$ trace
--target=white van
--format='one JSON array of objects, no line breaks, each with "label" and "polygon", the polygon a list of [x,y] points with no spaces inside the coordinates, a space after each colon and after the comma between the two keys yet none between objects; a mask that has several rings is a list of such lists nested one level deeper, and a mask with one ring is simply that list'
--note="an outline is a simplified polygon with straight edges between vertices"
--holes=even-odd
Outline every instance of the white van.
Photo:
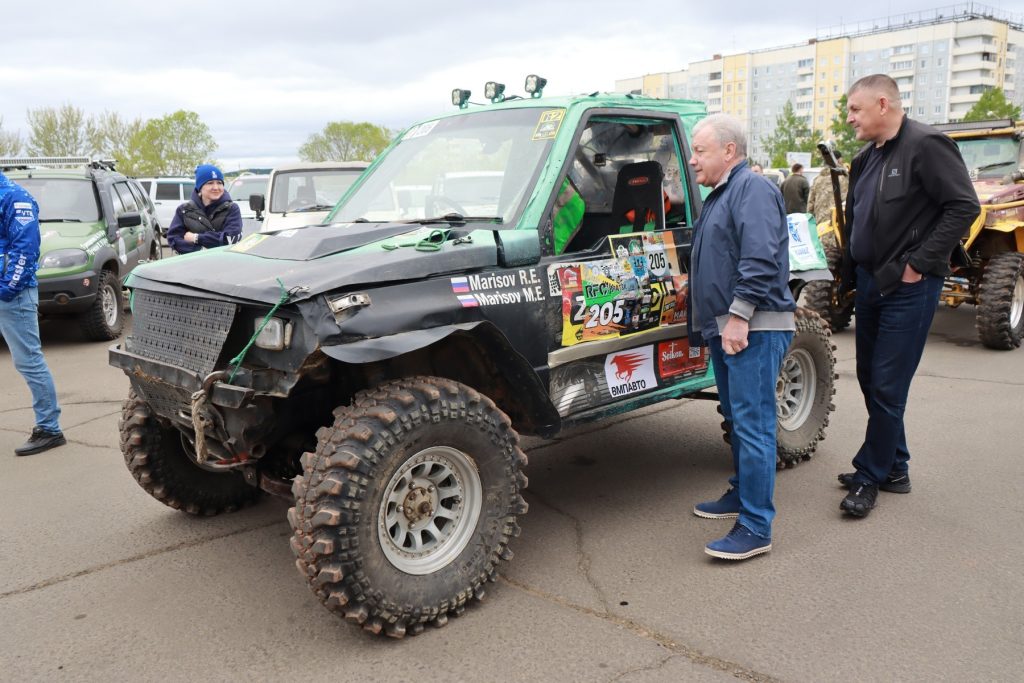
[{"label": "white van", "polygon": [[170,225],[177,207],[182,203],[190,199],[195,186],[194,178],[178,177],[156,177],[154,178],[138,178],[137,181],[153,201],[161,228],[165,234]]},{"label": "white van", "polygon": [[269,188],[266,196],[256,193],[249,196],[249,206],[262,221],[261,233],[321,223],[342,196],[370,164],[363,161],[348,162],[309,162],[285,165],[275,168],[270,175]]}]

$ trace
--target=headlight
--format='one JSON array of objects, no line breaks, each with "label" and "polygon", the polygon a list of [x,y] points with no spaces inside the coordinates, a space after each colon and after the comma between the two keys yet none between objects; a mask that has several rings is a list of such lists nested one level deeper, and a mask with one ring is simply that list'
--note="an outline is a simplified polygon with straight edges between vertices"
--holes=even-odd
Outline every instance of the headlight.
[{"label": "headlight", "polygon": [[60,249],[49,252],[45,254],[40,262],[40,268],[68,268],[85,265],[88,261],[88,255],[84,250],[71,248],[73,249]]},{"label": "headlight", "polygon": [[[275,351],[280,351],[290,346],[292,334],[292,323],[279,318],[271,318],[259,333],[255,340],[255,345],[260,348]],[[255,328],[258,329],[263,322],[262,319],[255,321]]]}]

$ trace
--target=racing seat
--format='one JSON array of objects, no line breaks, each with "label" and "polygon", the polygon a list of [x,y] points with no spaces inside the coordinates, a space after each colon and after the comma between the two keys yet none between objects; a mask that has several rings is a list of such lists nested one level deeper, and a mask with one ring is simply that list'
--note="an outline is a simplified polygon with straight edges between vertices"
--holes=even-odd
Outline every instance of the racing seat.
[{"label": "racing seat", "polygon": [[625,165],[618,172],[612,205],[612,214],[615,219],[621,221],[620,226],[630,222],[633,232],[643,232],[647,223],[654,223],[654,230],[663,230],[665,226],[665,196],[663,190],[664,173],[661,164],[655,161],[645,161]]},{"label": "racing seat", "polygon": [[627,163],[618,172],[612,198],[612,213],[585,213],[582,224],[573,235],[564,251],[568,252],[596,247],[606,236],[630,232],[642,232],[648,223],[654,223],[654,229],[665,229],[666,199],[663,189],[664,172],[660,163],[655,161]]}]

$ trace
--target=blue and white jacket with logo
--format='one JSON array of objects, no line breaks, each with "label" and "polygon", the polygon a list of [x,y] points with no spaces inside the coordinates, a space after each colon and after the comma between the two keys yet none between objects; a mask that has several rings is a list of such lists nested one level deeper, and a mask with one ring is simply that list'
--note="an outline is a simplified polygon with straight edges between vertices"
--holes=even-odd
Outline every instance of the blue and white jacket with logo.
[{"label": "blue and white jacket with logo", "polygon": [[705,201],[695,227],[689,282],[688,326],[692,345],[699,340],[708,340],[721,335],[731,313],[748,321],[750,331],[793,330],[796,305],[789,288],[789,234],[782,194],[768,179],[752,172],[745,160],[731,169],[726,179],[713,189]]},{"label": "blue and white jacket with logo", "polygon": [[37,286],[36,273],[40,251],[40,231],[38,219],[38,204],[28,192],[0,172],[0,257],[2,264],[0,271],[0,301],[11,301],[21,290]]}]

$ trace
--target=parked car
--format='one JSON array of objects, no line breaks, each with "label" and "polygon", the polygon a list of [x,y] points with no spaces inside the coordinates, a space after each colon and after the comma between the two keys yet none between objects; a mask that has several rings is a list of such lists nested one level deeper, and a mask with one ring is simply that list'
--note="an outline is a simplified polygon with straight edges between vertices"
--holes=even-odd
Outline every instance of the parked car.
[{"label": "parked car", "polygon": [[183,202],[189,199],[195,186],[194,178],[184,177],[154,177],[137,179],[138,183],[142,186],[155,205],[158,219],[164,234],[172,221],[176,208]]},{"label": "parked car", "polygon": [[160,259],[161,249],[155,216],[141,186],[135,181],[115,171],[113,162],[93,161],[86,157],[0,159],[5,174],[27,190],[38,202],[40,213],[41,243],[39,268],[37,272],[40,313],[45,316],[74,316],[91,340],[110,340],[119,336],[124,325],[123,282],[138,264]]},{"label": "parked car", "polygon": [[261,233],[321,223],[329,212],[369,165],[363,161],[347,162],[309,162],[279,166],[270,175],[270,186],[266,194],[251,194],[248,203],[258,219],[263,221]]},{"label": "parked car", "polygon": [[248,219],[256,219],[256,212],[249,206],[249,197],[255,194],[268,195],[270,174],[256,174],[248,173],[239,176],[229,182],[227,190],[232,200],[239,206],[243,220]]}]

